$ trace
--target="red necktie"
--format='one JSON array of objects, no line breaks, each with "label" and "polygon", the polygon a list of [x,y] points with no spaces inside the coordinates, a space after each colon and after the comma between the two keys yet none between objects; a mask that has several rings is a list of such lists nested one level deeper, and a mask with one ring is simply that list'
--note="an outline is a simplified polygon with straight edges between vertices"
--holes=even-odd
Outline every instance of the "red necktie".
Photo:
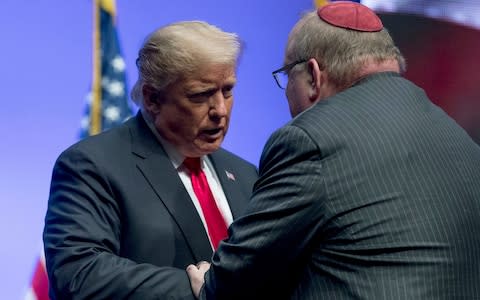
[{"label": "red necktie", "polygon": [[200,158],[185,158],[184,164],[189,171],[193,189],[200,204],[205,219],[207,224],[208,232],[211,241],[215,250],[220,242],[227,237],[227,225],[217,206],[214,198],[207,181],[205,174],[201,168]]}]

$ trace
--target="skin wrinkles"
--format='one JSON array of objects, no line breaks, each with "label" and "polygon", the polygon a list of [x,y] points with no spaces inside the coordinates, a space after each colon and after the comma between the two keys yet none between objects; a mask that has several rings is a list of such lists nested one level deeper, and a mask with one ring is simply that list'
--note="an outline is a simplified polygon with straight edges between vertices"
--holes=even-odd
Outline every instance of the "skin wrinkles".
[{"label": "skin wrinkles", "polygon": [[214,152],[219,148],[228,130],[231,111],[233,104],[233,89],[236,82],[235,67],[231,65],[211,65],[201,69],[203,73],[195,73],[181,79],[174,83],[168,88],[166,93],[161,95],[156,106],[152,111],[153,119],[155,126],[161,135],[178,149],[186,157],[197,157]]}]

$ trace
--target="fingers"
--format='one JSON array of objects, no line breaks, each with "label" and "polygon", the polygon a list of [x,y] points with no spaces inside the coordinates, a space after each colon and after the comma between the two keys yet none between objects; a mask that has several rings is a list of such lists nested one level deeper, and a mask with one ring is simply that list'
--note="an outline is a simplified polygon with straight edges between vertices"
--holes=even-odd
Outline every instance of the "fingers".
[{"label": "fingers", "polygon": [[195,265],[191,264],[187,266],[186,271],[190,274],[200,273],[204,273],[208,271],[210,267],[210,263],[206,261],[200,261]]},{"label": "fingers", "polygon": [[210,266],[210,263],[206,261],[201,261],[196,264],[197,269],[203,272],[204,273],[209,270]]},{"label": "fingers", "polygon": [[195,265],[191,264],[187,266],[186,271],[190,280],[192,290],[196,298],[198,299],[201,288],[204,283],[204,274],[208,271],[210,267],[210,263],[209,263],[205,261],[201,261]]},{"label": "fingers", "polygon": [[186,269],[187,273],[190,273],[188,274],[192,273],[192,274],[198,271],[198,269],[196,265],[191,264],[189,265],[188,265]]},{"label": "fingers", "polygon": [[206,261],[199,261],[196,265],[197,268],[201,268],[199,267],[203,264],[210,264]]}]

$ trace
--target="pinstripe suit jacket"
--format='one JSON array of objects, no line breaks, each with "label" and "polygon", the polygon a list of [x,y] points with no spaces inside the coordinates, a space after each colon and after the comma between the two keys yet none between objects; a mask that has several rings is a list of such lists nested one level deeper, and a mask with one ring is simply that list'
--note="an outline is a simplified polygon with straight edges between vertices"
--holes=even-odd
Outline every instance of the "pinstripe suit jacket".
[{"label": "pinstripe suit jacket", "polygon": [[260,166],[260,177],[256,184],[247,215],[235,221],[231,227],[231,238],[222,244],[215,255],[201,296],[210,299],[480,299],[480,149],[462,129],[440,109],[430,102],[423,90],[395,73],[386,72],[371,75],[345,91],[318,103],[273,134],[264,148]]}]

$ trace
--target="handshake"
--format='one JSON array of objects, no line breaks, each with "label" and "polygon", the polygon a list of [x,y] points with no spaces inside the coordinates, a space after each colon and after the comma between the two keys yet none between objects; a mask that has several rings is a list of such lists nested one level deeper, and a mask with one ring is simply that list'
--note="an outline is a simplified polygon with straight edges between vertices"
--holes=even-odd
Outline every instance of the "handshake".
[{"label": "handshake", "polygon": [[191,264],[192,265],[187,266],[186,270],[189,277],[192,290],[196,298],[199,299],[200,292],[202,287],[204,283],[204,277],[205,273],[209,270],[211,264],[205,261],[201,261],[195,265]]}]

